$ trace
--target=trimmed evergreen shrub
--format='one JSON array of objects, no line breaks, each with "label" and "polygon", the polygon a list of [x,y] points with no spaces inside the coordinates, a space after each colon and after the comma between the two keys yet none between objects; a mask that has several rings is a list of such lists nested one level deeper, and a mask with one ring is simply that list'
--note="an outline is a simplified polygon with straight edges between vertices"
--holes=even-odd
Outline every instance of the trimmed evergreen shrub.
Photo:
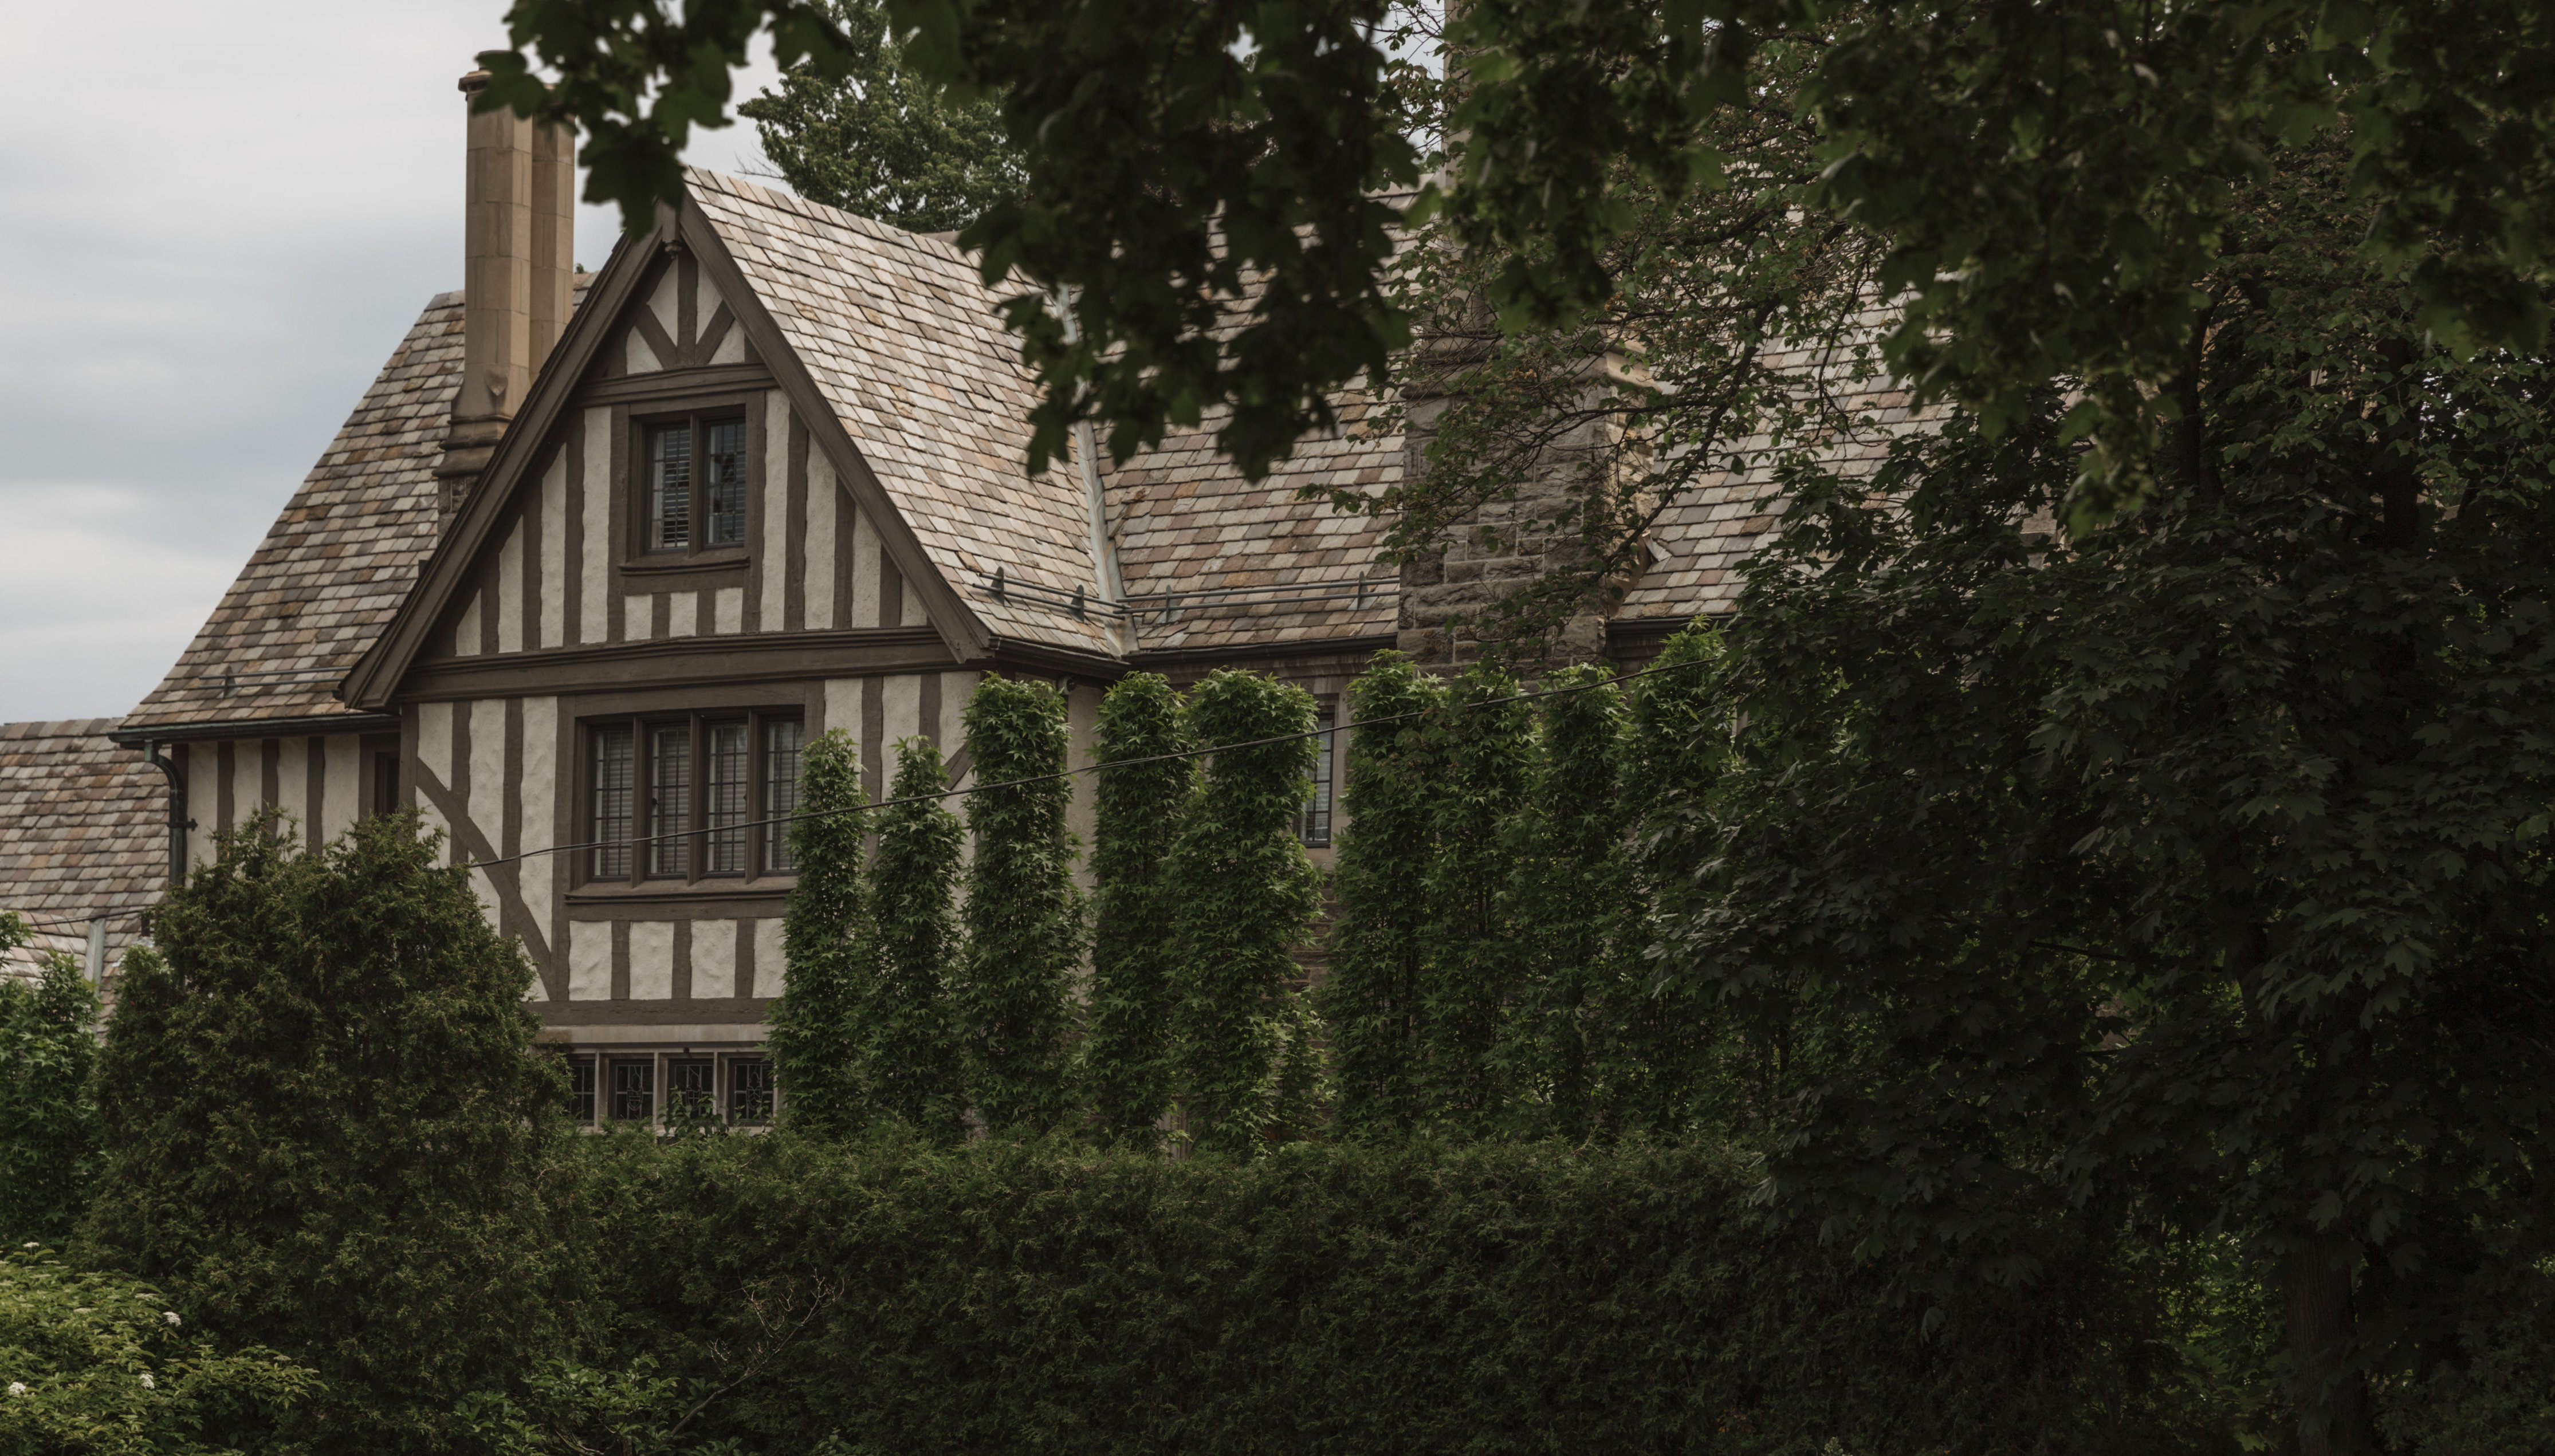
[{"label": "trimmed evergreen shrub", "polygon": [[[0,974],[0,1237],[9,1247],[32,1240],[60,1243],[85,1206],[98,1159],[96,1116],[90,1081],[96,1054],[97,996],[77,964],[65,956],[49,956],[37,981]],[[27,943],[23,920],[0,911],[0,949]]]},{"label": "trimmed evergreen shrub", "polygon": [[1248,1456],[1689,1452],[1712,1456],[1819,1456],[1830,1451],[2123,1456],[2224,1451],[2165,1337],[2166,1290],[2078,1246],[2031,1290],[1973,1289],[1954,1304],[1895,1298],[1883,1276],[1803,1230],[1770,1229],[1744,1208],[1755,1169],[1714,1151],[1630,1144],[1576,1153],[1550,1145],[1288,1145],[1264,1157],[1179,1159],[997,1140],[939,1152],[919,1143],[817,1144],[786,1135],[665,1147],[604,1146],[587,1195],[615,1252],[613,1300],[669,1374],[706,1393],[736,1383],[692,1428],[752,1451]]},{"label": "trimmed evergreen shrub", "polygon": [[[1686,913],[1696,902],[1695,875],[1706,847],[1687,829],[1705,813],[1730,758],[1734,716],[1719,674],[1725,646],[1717,627],[1698,621],[1667,640],[1650,672],[1632,683],[1627,811],[1635,822],[1632,873],[1635,903],[1658,917]],[[1610,1043],[1607,1116],[1618,1127],[1667,1136],[1713,1120],[1701,1100],[1716,1075],[1713,1007],[1696,989],[1696,977],[1665,974],[1659,962],[1636,953],[1623,963],[1624,983],[1604,1032]]]},{"label": "trimmed evergreen shrub", "polygon": [[[1172,1002],[1171,901],[1166,893],[1165,870],[1198,768],[1192,760],[1171,760],[1107,769],[1099,775],[1092,868],[1095,882],[1090,1032],[1085,1051],[1085,1080],[1101,1138],[1139,1148],[1158,1144],[1157,1124],[1171,1100],[1168,1048]],[[1136,671],[1111,687],[1099,712],[1096,751],[1104,764],[1181,753],[1189,745],[1177,695],[1162,674]]]},{"label": "trimmed evergreen shrub", "polygon": [[1434,849],[1431,784],[1438,765],[1445,687],[1399,653],[1380,653],[1351,688],[1352,717],[1342,801],[1345,823],[1337,837],[1332,882],[1337,902],[1330,931],[1328,976],[1316,995],[1331,1038],[1335,1130],[1341,1137],[1374,1137],[1408,1131],[1419,1114],[1416,1061],[1421,1024],[1420,994],[1425,882]]},{"label": "trimmed evergreen shrub", "polygon": [[1513,1078],[1501,1055],[1521,970],[1516,924],[1507,905],[1513,855],[1506,830],[1526,799],[1533,765],[1532,712],[1524,702],[1509,701],[1519,690],[1514,677],[1480,665],[1458,676],[1448,695],[1431,794],[1434,847],[1423,883],[1425,914],[1421,936],[1419,1078],[1424,1118],[1458,1135],[1486,1135],[1507,1121]]},{"label": "trimmed evergreen shrub", "polygon": [[839,1135],[859,1130],[873,1113],[860,1069],[864,1008],[876,972],[877,947],[864,871],[867,802],[858,746],[838,727],[807,744],[802,761],[798,818],[790,825],[791,844],[799,870],[785,913],[785,993],[768,1014],[769,1037],[786,1120]]},{"label": "trimmed evergreen shrub", "polygon": [[1642,927],[1631,901],[1628,806],[1620,780],[1628,720],[1623,695],[1607,666],[1589,665],[1556,671],[1541,684],[1556,693],[1536,700],[1537,758],[1529,800],[1513,827],[1510,904],[1522,970],[1514,1032],[1517,1042],[1504,1059],[1516,1073],[1521,1125],[1531,1131],[1578,1140],[1596,1133],[1608,1123],[1602,1112],[1619,1074],[1606,1025],[1635,989],[1623,983],[1639,972],[1637,937]]},{"label": "trimmed evergreen shrub", "polygon": [[1288,1035],[1299,969],[1291,954],[1306,939],[1319,905],[1318,879],[1294,828],[1309,788],[1318,744],[1305,736],[1314,727],[1314,700],[1302,689],[1257,672],[1223,668],[1194,686],[1183,713],[1191,741],[1211,753],[1193,790],[1164,876],[1172,916],[1177,996],[1173,1052],[1184,1131],[1197,1149],[1230,1153],[1257,1152],[1284,1120],[1279,1074],[1289,1042],[1308,1043],[1309,1034]]},{"label": "trimmed evergreen shrub", "polygon": [[876,984],[864,1020],[870,1038],[865,1049],[866,1079],[878,1112],[905,1120],[929,1138],[950,1142],[964,1134],[965,1092],[950,994],[960,945],[955,896],[963,859],[964,827],[942,802],[921,797],[947,789],[945,767],[935,743],[919,737],[900,741],[890,798],[917,800],[894,805],[879,812],[879,846],[873,865],[871,900],[878,944]]},{"label": "trimmed evergreen shrub", "polygon": [[518,943],[491,928],[464,868],[440,865],[440,836],[422,835],[414,812],[365,819],[324,851],[304,853],[290,822],[272,810],[218,839],[219,858],[175,889],[149,918],[154,946],[125,955],[98,1064],[99,1112],[107,1157],[75,1250],[91,1265],[131,1273],[167,1290],[191,1322],[225,1340],[270,1345],[316,1370],[325,1387],[289,1423],[291,1437],[324,1453],[442,1452],[453,1438],[452,1411],[466,1393],[511,1385],[527,1353],[565,1338],[551,1312],[561,1255],[543,1167],[564,1130],[562,1069],[534,1045],[539,1021],[525,999],[535,972]]},{"label": "trimmed evergreen shrub", "polygon": [[1065,822],[1073,789],[1061,775],[1067,767],[1068,730],[1064,698],[1049,684],[987,673],[963,713],[977,792],[967,797],[967,821],[974,838],[964,917],[968,946],[960,996],[968,1090],[988,1130],[1042,1132],[1062,1126],[1072,1113],[1073,1091],[1067,1074],[1074,1026],[1067,994],[1084,950],[1084,906],[1071,877],[1073,843]]}]

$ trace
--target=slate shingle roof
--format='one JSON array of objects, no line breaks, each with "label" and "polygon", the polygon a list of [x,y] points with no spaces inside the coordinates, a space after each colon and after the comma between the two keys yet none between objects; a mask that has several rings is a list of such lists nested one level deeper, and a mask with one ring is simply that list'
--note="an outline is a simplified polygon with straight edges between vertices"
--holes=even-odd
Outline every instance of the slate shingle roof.
[{"label": "slate shingle roof", "polygon": [[1397,575],[1379,556],[1385,524],[1372,515],[1339,513],[1324,499],[1298,500],[1302,487],[1378,492],[1401,474],[1402,442],[1399,432],[1375,433],[1373,408],[1360,396],[1343,400],[1338,433],[1304,441],[1261,483],[1248,482],[1216,451],[1213,417],[1117,468],[1107,481],[1124,588],[1132,599],[1183,592],[1252,589],[1213,605],[1140,602],[1133,626],[1138,649],[1199,649],[1391,633],[1396,625],[1396,598],[1372,595],[1359,607],[1355,584]]},{"label": "slate shingle roof", "polygon": [[[439,509],[434,475],[462,363],[462,296],[457,292],[435,296],[403,340],[191,643],[164,679],[123,722],[127,729],[251,720],[301,719],[345,713],[331,690],[393,618],[436,539]],[[225,681],[225,672],[278,673]]]},{"label": "slate shingle roof", "polygon": [[154,903],[165,889],[169,848],[167,781],[134,750],[108,741],[117,718],[0,724],[0,907],[40,923],[36,945],[8,953],[0,971],[30,970],[45,951],[79,954],[86,944],[86,919],[108,913],[110,946],[121,948],[139,931],[133,911]]},{"label": "slate shingle roof", "polygon": [[1094,579],[1082,490],[1073,470],[1059,466],[1033,478],[1023,471],[1034,388],[995,310],[1003,296],[981,284],[974,266],[943,238],[912,233],[718,174],[688,172],[690,192],[947,582],[998,635],[1090,651],[1113,650],[1099,622],[1023,600],[997,601],[984,583],[992,574],[1067,592]]}]

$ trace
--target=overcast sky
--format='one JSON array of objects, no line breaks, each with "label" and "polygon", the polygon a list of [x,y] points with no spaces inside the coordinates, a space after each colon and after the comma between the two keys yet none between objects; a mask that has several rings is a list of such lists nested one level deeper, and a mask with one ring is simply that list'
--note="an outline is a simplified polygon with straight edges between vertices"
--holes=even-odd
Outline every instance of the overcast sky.
[{"label": "overcast sky", "polygon": [[[0,721],[121,715],[171,666],[429,296],[460,286],[464,103],[454,85],[476,52],[503,44],[503,0],[128,0],[114,7],[12,5],[0,18]],[[755,158],[751,123],[698,137],[690,161],[735,173]],[[598,267],[619,227],[610,209],[579,209],[577,259]],[[748,74],[741,96],[770,82],[768,65]]]}]

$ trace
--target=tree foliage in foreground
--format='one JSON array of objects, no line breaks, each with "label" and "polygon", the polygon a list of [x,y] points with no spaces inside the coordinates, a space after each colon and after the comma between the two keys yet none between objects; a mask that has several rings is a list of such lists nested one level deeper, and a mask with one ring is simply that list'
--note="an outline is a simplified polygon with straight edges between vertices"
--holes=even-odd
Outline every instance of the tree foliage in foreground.
[{"label": "tree foliage in foreground", "polygon": [[1717,785],[1670,828],[1695,870],[1667,948],[1676,972],[1738,1013],[1742,1040],[1767,1051],[1817,1027],[1826,1044],[1787,1050],[1769,1196],[1811,1208],[1870,1252],[2011,1283],[2038,1275],[2055,1215],[2238,1239],[2281,1310],[2307,1454],[2373,1450],[2366,1375],[2471,1367],[2469,1291],[2494,1271],[2547,1256],[2543,1190],[2555,1150],[2555,365],[2541,352],[2452,356],[2429,336],[2426,296],[2372,267],[2359,247],[2372,224],[2339,145],[2278,155],[2268,181],[2242,186],[2206,294],[2192,379],[2199,412],[2154,463],[2168,487],[2143,513],[2069,545],[2047,531],[2076,469],[2062,410],[2049,397],[2000,436],[1968,418],[1901,441],[1875,477],[1797,478],[1779,540],[1752,565],[1716,716],[1735,747]]},{"label": "tree foliage in foreground", "polygon": [[325,850],[304,853],[299,831],[272,811],[219,838],[220,858],[172,891],[148,921],[153,946],[125,955],[98,1067],[105,1165],[75,1250],[97,1266],[131,1273],[168,1291],[188,1319],[228,1340],[270,1345],[316,1371],[326,1390],[297,1410],[287,1435],[320,1452],[439,1452],[453,1436],[453,1406],[467,1392],[509,1385],[525,1352],[559,1335],[546,1303],[557,1272],[542,1164],[563,1127],[560,1069],[534,1048],[533,969],[519,945],[490,926],[464,868],[438,865],[440,845],[408,813],[365,819]]},{"label": "tree foliage in foreground", "polygon": [[[1547,320],[1605,302],[1616,282],[1603,257],[1639,220],[1638,187],[1692,195],[1757,188],[1752,155],[1723,124],[1763,98],[1768,66],[1803,61],[1789,122],[1820,141],[1819,198],[1888,252],[1884,295],[1911,294],[1888,344],[1892,366],[2006,424],[2056,377],[2081,382],[2076,424],[2097,441],[2083,461],[2089,508],[2138,498],[2151,440],[2187,411],[2198,286],[2269,153],[2316,139],[2350,146],[2350,180],[2375,224],[2356,247],[2403,276],[2425,323],[2446,338],[2534,347],[2547,319],[2536,286],[2555,250],[2555,32],[2538,0],[2275,0],[2254,4],[1778,4],[1764,0],[1488,0],[1462,6],[1446,43],[1465,85],[1450,110],[1435,110],[1413,14],[1385,0],[1336,0],[1286,7],[1144,0],[1096,12],[1025,0],[897,0],[888,9],[917,72],[1000,100],[1005,131],[1025,156],[1026,186],[968,230],[987,277],[1074,287],[1079,339],[1069,343],[1034,292],[1010,310],[1044,392],[1033,461],[1060,454],[1072,419],[1103,418],[1119,454],[1227,404],[1218,443],[1254,477],[1331,418],[1339,387],[1386,371],[1412,318],[1389,281],[1400,248],[1387,195],[1438,174],[1457,244],[1496,270],[1492,296],[1510,315]],[[731,77],[768,21],[780,63],[841,75],[861,52],[820,0],[730,0],[673,11],[629,0],[514,0],[482,104],[576,121],[587,135],[588,195],[640,220],[675,193],[690,128],[724,123]],[[1460,139],[1444,169],[1413,140]]]},{"label": "tree foliage in foreground", "polygon": [[966,1104],[954,988],[962,945],[955,897],[962,871],[964,827],[937,796],[949,787],[937,746],[917,736],[897,744],[897,771],[888,796],[898,802],[878,814],[878,849],[871,868],[871,905],[878,936],[877,973],[866,1024],[870,1039],[859,1050],[878,1113],[903,1119],[928,1137],[950,1142],[963,1135]]}]

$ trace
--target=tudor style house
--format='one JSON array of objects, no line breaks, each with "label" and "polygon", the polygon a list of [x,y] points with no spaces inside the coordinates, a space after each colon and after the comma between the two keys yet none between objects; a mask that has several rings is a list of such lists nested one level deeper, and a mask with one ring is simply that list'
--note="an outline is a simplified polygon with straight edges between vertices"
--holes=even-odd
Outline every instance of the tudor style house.
[{"label": "tudor style house", "polygon": [[[1304,485],[1379,490],[1401,477],[1405,446],[1349,401],[1342,425],[1255,484],[1220,459],[1202,428],[1114,468],[1088,454],[1036,477],[1023,470],[1033,387],[973,266],[944,236],[915,235],[724,176],[690,173],[682,202],[619,242],[599,274],[572,274],[568,145],[504,115],[470,118],[466,290],[431,300],[196,637],[160,685],[105,735],[167,786],[167,873],[206,861],[217,832],[277,805],[317,845],[365,814],[411,804],[449,838],[494,922],[529,949],[546,1036],[570,1050],[588,1117],[651,1119],[676,1099],[751,1122],[772,1110],[762,1021],[786,980],[780,925],[793,870],[785,836],[757,822],[791,811],[802,746],[829,728],[850,732],[877,795],[902,737],[934,738],[965,781],[961,705],[983,672],[1039,675],[1065,688],[1081,764],[1102,690],[1131,668],[1187,677],[1241,664],[1304,684],[1338,724],[1347,681],[1379,648],[1445,660],[1444,619],[1500,589],[1463,542],[1421,572],[1383,562],[1378,522],[1297,497]],[[1650,569],[1593,632],[1597,651],[1622,663],[1645,659],[1661,635],[1731,596],[1730,568],[1763,532],[1752,483],[1733,480],[1677,506],[1655,528]],[[1331,833],[1329,752],[1302,828],[1319,856]]]}]

